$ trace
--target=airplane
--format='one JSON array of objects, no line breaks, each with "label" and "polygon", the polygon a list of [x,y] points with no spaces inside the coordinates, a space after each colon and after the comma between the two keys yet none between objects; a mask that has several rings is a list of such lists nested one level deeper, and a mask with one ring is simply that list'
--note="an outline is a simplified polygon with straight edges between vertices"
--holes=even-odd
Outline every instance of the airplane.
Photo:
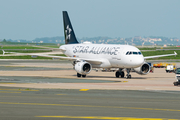
[{"label": "airplane", "polygon": [[76,38],[73,28],[68,15],[67,11],[63,11],[64,34],[65,36],[65,45],[60,46],[59,49],[68,57],[58,56],[44,55],[40,55],[38,54],[37,56],[49,57],[53,58],[57,58],[69,60],[71,61],[74,67],[74,69],[77,73],[77,77],[84,77],[91,72],[92,68],[116,68],[120,69],[116,71],[115,76],[115,77],[119,77],[124,78],[125,76],[124,70],[125,68],[127,72],[126,79],[131,78],[130,72],[133,68],[135,72],[139,74],[144,75],[148,74],[150,70],[150,66],[149,65],[145,60],[151,58],[155,58],[167,56],[177,55],[177,53],[171,54],[162,55],[150,56],[144,57],[139,49],[134,46],[128,45],[105,44],[92,44],[91,42],[87,42],[79,43]]}]

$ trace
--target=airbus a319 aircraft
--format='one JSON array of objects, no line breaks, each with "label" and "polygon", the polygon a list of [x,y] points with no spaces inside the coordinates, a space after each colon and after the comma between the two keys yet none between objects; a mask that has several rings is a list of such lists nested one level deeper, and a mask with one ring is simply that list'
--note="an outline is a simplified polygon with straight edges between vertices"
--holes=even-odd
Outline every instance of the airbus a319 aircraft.
[{"label": "airbus a319 aircraft", "polygon": [[41,56],[54,58],[58,58],[70,60],[72,63],[76,72],[77,72],[77,77],[86,77],[87,74],[91,72],[92,68],[119,68],[119,69],[115,74],[116,77],[120,77],[124,78],[125,74],[123,69],[126,69],[127,73],[126,78],[131,78],[130,72],[131,68],[139,74],[144,75],[149,73],[150,69],[150,68],[149,64],[145,62],[145,60],[151,58],[155,58],[167,56],[177,55],[177,53],[172,54],[160,55],[144,57],[139,49],[133,46],[129,45],[125,45],[105,44],[93,44],[90,42],[79,43],[77,40],[72,26],[67,12],[63,11],[64,32],[65,38],[65,45],[60,46],[60,48],[67,57],[57,56],[43,55],[38,55],[36,56]]}]

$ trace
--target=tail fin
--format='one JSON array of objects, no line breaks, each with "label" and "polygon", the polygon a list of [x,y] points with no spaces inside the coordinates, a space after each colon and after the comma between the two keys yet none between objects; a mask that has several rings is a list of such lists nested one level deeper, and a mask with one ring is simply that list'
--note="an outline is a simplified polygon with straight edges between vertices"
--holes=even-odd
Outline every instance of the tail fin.
[{"label": "tail fin", "polygon": [[64,29],[65,40],[65,44],[74,44],[78,43],[78,42],[74,33],[74,31],[71,24],[67,11],[63,11],[63,15]]}]

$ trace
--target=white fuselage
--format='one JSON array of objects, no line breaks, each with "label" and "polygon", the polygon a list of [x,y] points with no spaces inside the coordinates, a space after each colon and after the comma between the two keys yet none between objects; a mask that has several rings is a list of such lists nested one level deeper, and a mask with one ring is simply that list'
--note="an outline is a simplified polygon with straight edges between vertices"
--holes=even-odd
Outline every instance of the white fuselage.
[{"label": "white fuselage", "polygon": [[76,57],[77,59],[79,58],[99,60],[103,61],[101,65],[92,64],[92,67],[97,68],[135,68],[141,66],[144,62],[144,58],[139,49],[133,46],[127,45],[122,45],[104,44],[97,44],[83,43],[81,44],[69,44],[63,45],[59,48],[62,49],[63,49],[65,55],[69,57]]}]

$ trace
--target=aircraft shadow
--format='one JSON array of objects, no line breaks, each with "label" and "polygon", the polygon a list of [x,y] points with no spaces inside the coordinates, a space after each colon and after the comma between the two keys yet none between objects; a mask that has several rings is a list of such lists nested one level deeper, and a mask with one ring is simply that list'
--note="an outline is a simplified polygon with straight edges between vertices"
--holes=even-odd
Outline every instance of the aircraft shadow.
[{"label": "aircraft shadow", "polygon": [[[117,77],[109,76],[87,76],[87,78],[112,78],[113,79]],[[133,77],[130,79],[146,79],[148,78],[142,77]],[[120,80],[123,79],[129,80],[125,78],[125,77],[123,78],[119,78]],[[77,75],[72,75],[75,76]]]}]

